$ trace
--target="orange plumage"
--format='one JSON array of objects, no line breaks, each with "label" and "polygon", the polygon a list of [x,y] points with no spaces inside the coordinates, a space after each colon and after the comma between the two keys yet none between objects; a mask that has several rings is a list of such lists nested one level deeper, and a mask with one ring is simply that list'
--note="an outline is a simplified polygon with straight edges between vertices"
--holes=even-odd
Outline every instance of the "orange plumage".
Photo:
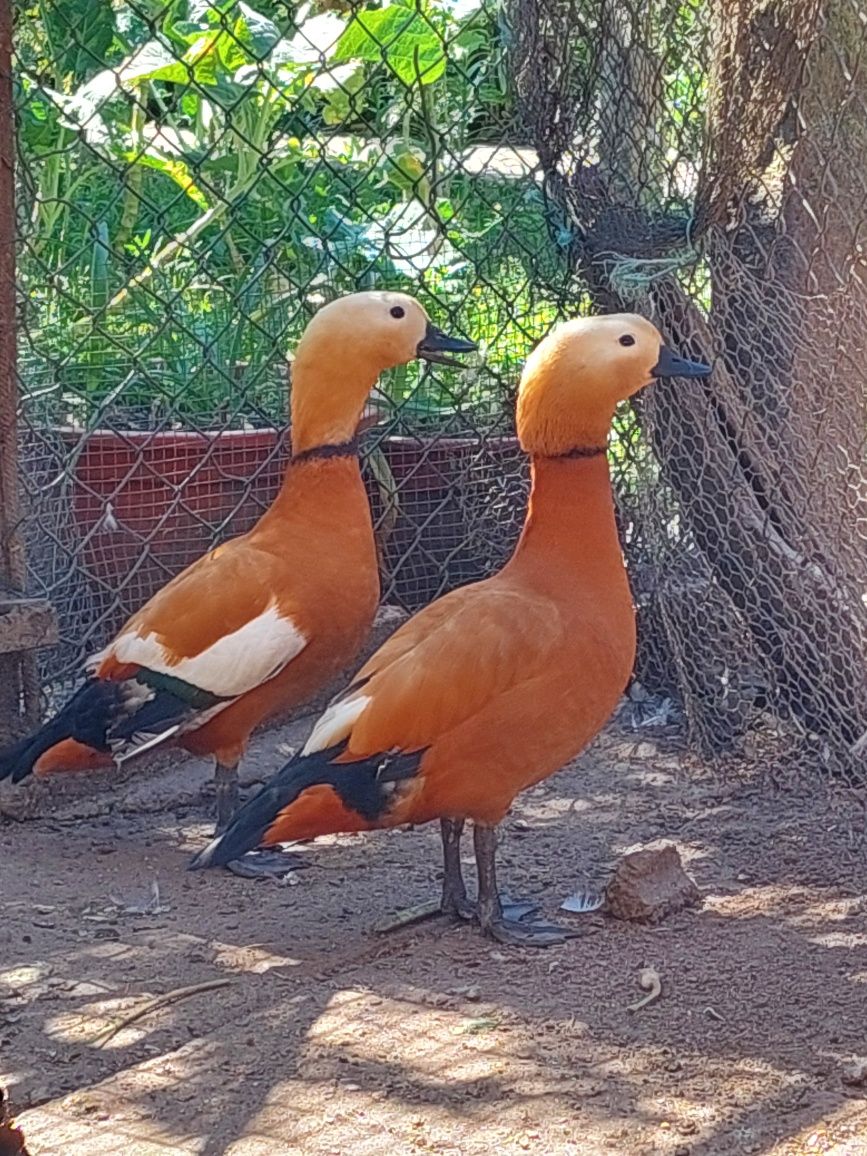
[{"label": "orange plumage", "polygon": [[292,415],[292,456],[279,497],[250,532],[213,549],[170,582],[128,621],[111,644],[88,662],[88,682],[38,734],[0,753],[0,776],[19,780],[34,769],[40,774],[102,766],[167,742],[217,759],[218,826],[227,822],[237,802],[236,767],[254,727],[274,712],[302,703],[354,658],[371,626],[379,595],[378,566],[370,512],[358,462],[355,437],[364,405],[381,371],[420,357],[443,361],[443,350],[467,351],[476,347],[435,330],[419,303],[403,294],[359,293],[332,302],[313,318],[299,344],[293,366]]},{"label": "orange plumage", "polygon": [[654,327],[637,316],[614,316],[570,323],[557,329],[529,358],[519,392],[518,433],[532,460],[532,492],[524,530],[511,560],[496,577],[449,594],[416,615],[363,666],[351,685],[322,715],[303,751],[242,809],[226,833],[197,858],[196,867],[225,863],[251,848],[329,832],[443,820],[446,857],[445,910],[459,911],[467,905],[454,848],[463,820],[474,820],[480,880],[479,916],[485,931],[507,941],[552,942],[563,936],[555,929],[511,924],[496,897],[491,833],[520,791],[550,775],[583,748],[605,724],[629,679],[635,652],[634,614],[616,528],[604,446],[616,404],[664,372],[703,377],[708,367],[680,360],[664,348]]},{"label": "orange plumage", "polygon": [[545,944],[563,939],[564,931],[509,920],[496,893],[493,831],[519,792],[557,771],[596,735],[615,708],[628,680],[636,653],[634,613],[616,527],[605,449],[615,405],[660,375],[705,376],[709,367],[674,357],[649,322],[634,315],[617,315],[568,323],[555,330],[528,359],[518,395],[518,433],[532,460],[532,491],[524,530],[511,559],[498,575],[444,596],[401,627],[361,669],[351,685],[320,717],[304,749],[241,810],[227,831],[193,862],[196,867],[229,862],[249,849],[318,834],[442,820],[445,857],[444,911],[468,912],[457,847],[464,819],[474,820],[479,883],[478,917],[485,932],[503,940]]},{"label": "orange plumage", "polygon": [[109,753],[97,750],[73,739],[65,739],[52,746],[32,763],[32,773],[38,777],[63,772],[80,772],[104,769],[111,769],[115,767],[115,761]]}]

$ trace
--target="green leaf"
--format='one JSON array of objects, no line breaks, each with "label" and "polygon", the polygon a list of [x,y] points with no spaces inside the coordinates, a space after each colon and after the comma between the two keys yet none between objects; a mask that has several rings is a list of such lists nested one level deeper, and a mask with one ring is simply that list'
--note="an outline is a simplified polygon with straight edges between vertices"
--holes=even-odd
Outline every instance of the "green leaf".
[{"label": "green leaf", "polygon": [[62,117],[61,105],[51,92],[25,79],[22,83],[22,89],[26,96],[16,101],[16,107],[18,111],[18,128],[22,145],[39,153],[56,153],[58,146],[59,122]]},{"label": "green leaf", "polygon": [[189,168],[183,161],[177,158],[164,155],[152,146],[144,151],[127,151],[124,155],[128,162],[142,165],[159,171],[170,177],[187,196],[202,210],[209,210],[210,204],[202,189],[197,185]]},{"label": "green leaf", "polygon": [[54,0],[49,4],[40,5],[38,21],[42,21],[49,45],[56,46],[51,68],[58,80],[70,73],[75,84],[81,81],[100,63],[104,61],[114,38],[114,17],[111,0]]},{"label": "green leaf", "polygon": [[445,71],[446,59],[443,43],[436,31],[418,12],[395,4],[382,9],[360,13],[352,20],[338,42],[333,59],[340,61],[358,59],[385,64],[408,87],[418,81],[427,85],[438,79]]},{"label": "green leaf", "polygon": [[217,81],[233,78],[233,74],[245,66],[251,63],[251,57],[236,37],[233,32],[221,32],[214,41],[214,56],[218,66]]},{"label": "green leaf", "polygon": [[134,89],[143,82],[163,80],[185,83],[189,81],[189,70],[161,41],[153,39],[141,46],[114,69],[106,69],[98,73],[82,86],[69,98],[64,98],[64,112],[81,127],[87,127],[90,120],[95,117],[103,105],[124,90]]},{"label": "green leaf", "polygon": [[280,31],[272,21],[242,1],[237,5],[239,16],[235,23],[234,34],[243,46],[258,60],[263,60],[271,51],[280,39]]},{"label": "green leaf", "polygon": [[178,60],[176,53],[159,40],[154,39],[147,42],[139,48],[124,62],[115,71],[121,86],[125,88],[134,87],[142,82],[160,80],[178,83],[187,83],[190,77],[190,70],[182,61]]},{"label": "green leaf", "polygon": [[190,45],[183,57],[183,62],[189,74],[198,86],[214,86],[217,82],[219,61],[218,56],[218,42],[224,33],[211,31],[195,39]]},{"label": "green leaf", "polygon": [[224,17],[234,6],[236,0],[222,0],[218,3],[210,3],[206,0],[180,0],[163,24],[163,32],[173,39],[182,43],[192,44],[204,33],[226,27]]},{"label": "green leaf", "polygon": [[384,148],[383,156],[380,166],[386,177],[394,186],[403,190],[417,192],[424,200],[429,190],[427,159],[422,149],[402,141],[398,142]]},{"label": "green leaf", "polygon": [[364,85],[363,66],[355,61],[333,66],[326,71],[310,76],[307,81],[309,89],[317,92],[324,98],[321,113],[324,123],[330,126],[334,126],[358,116],[364,103],[361,91]]},{"label": "green leaf", "polygon": [[182,65],[186,81],[192,79],[198,87],[213,89],[218,104],[231,108],[243,90],[256,84],[263,77],[260,62],[251,62],[251,57],[246,53],[232,33],[225,31],[212,30],[196,39],[185,52]]}]

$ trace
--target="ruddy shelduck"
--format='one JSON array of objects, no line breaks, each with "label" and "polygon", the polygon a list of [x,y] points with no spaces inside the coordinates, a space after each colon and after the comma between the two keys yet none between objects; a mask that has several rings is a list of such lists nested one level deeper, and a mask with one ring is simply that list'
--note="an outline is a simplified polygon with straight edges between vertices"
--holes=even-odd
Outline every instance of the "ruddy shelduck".
[{"label": "ruddy shelduck", "polygon": [[[497,575],[447,594],[411,618],[365,663],[347,689],[322,713],[302,751],[245,804],[223,835],[212,842],[191,864],[194,868],[228,864],[255,848],[322,835],[441,820],[445,867],[441,910],[452,915],[475,915],[485,934],[503,942],[543,945],[562,941],[570,932],[552,925],[527,922],[527,904],[504,909],[497,889],[495,867],[496,828],[520,792],[551,775],[584,748],[610,717],[628,682],[634,661],[636,638],[633,606],[615,521],[606,450],[615,406],[660,376],[704,377],[710,367],[673,355],[650,322],[635,315],[611,315],[567,322],[554,330],[528,358],[518,393],[517,426],[520,442],[532,461],[532,489],[524,528],[511,559]],[[478,880],[478,904],[468,904],[459,855],[462,826],[472,819]]]},{"label": "ruddy shelduck", "polygon": [[253,729],[267,717],[305,701],[355,658],[370,628],[379,598],[378,564],[371,515],[359,465],[356,433],[364,406],[381,372],[418,358],[449,363],[446,353],[474,351],[475,344],[448,336],[434,326],[416,300],[400,293],[364,292],[333,300],[313,317],[299,342],[292,368],[291,415],[292,456],[278,498],[250,532],[216,547],[172,580],[126,623],[114,640],[87,663],[85,684],[39,732],[0,753],[0,777],[20,781],[34,769],[39,773],[104,766],[167,743],[216,758],[217,830],[223,829],[238,805],[237,767]]}]

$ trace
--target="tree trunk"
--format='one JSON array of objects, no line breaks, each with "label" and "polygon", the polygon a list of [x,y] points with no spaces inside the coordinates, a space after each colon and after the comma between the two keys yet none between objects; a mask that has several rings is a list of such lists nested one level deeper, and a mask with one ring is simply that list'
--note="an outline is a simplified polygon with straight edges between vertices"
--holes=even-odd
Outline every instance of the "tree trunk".
[{"label": "tree trunk", "polygon": [[[740,525],[728,524],[724,552],[707,539],[717,536],[709,525],[698,531],[722,581],[742,609],[774,679],[778,702],[829,743],[841,762],[867,726],[867,631],[862,596],[867,588],[867,563],[863,516],[866,418],[863,349],[867,299],[858,274],[858,246],[863,233],[867,139],[861,117],[867,84],[865,32],[846,3],[796,0],[771,5],[750,1],[717,5],[711,90],[709,163],[705,172],[701,210],[713,288],[710,327],[722,340],[728,378],[735,383],[723,402],[743,477],[754,493],[762,531],[751,548]],[[732,394],[747,406],[739,415],[731,402]]]},{"label": "tree trunk", "polygon": [[805,520],[817,541],[807,544],[830,552],[837,567],[862,594],[867,590],[867,345],[867,269],[863,249],[867,227],[867,37],[856,7],[838,0],[827,3],[795,107],[798,127],[781,221],[793,255],[787,284],[799,295],[799,328],[794,348],[790,399],[793,429],[799,431],[791,446],[795,471],[808,480]]},{"label": "tree trunk", "polygon": [[[763,668],[769,705],[819,736],[826,760],[851,770],[852,752],[867,728],[867,582],[862,513],[865,433],[863,347],[866,322],[858,245],[865,220],[867,133],[861,126],[865,34],[841,0],[717,0],[712,10],[712,61],[705,160],[689,234],[710,271],[712,303],[708,318],[673,274],[649,275],[640,304],[672,342],[696,356],[721,355],[708,385],[659,382],[649,396],[643,416],[664,477],[679,499],[682,520],[731,604],[731,630],[748,631]],[[576,263],[598,308],[634,308],[611,278],[611,231],[603,236],[599,224],[620,217],[617,252],[643,258],[677,248],[677,213],[659,213],[669,193],[662,187],[655,196],[635,184],[635,151],[609,142],[635,139],[634,115],[620,121],[607,105],[597,162],[575,166],[561,135],[552,148],[542,110],[563,105],[567,95],[520,88],[518,94],[531,128],[548,146],[540,150],[549,192],[574,225]],[[596,84],[629,89],[616,106],[628,110],[659,104],[647,78],[657,75],[644,48],[637,60],[616,51],[623,29],[618,23],[597,48]],[[520,31],[545,0],[515,0],[520,7],[516,55],[521,53]],[[685,699],[701,683],[703,671],[686,669]],[[655,128],[647,134],[651,155],[660,135]],[[689,652],[685,626],[675,649]],[[592,128],[577,123],[576,134],[592,135]],[[620,60],[618,76],[612,83],[612,63]]]}]

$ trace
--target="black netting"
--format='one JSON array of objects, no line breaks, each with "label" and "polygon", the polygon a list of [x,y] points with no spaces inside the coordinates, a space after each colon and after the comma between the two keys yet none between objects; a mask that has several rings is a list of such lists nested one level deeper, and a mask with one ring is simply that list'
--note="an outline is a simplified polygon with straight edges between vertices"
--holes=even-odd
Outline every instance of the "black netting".
[{"label": "black netting", "polygon": [[635,723],[685,724],[708,753],[739,749],[749,734],[772,733],[809,762],[848,768],[862,756],[867,723],[867,522],[864,237],[867,184],[866,31],[856,3],[560,0],[431,0],[363,5],[352,2],[50,0],[19,8],[15,41],[18,144],[20,459],[31,588],[56,604],[63,644],[42,659],[46,685],[67,686],[82,660],[149,594],[214,541],[247,528],[274,495],[285,459],[286,357],[314,309],[331,295],[377,285],[416,293],[437,320],[482,341],[484,358],[470,374],[409,366],[381,382],[389,418],[365,433],[365,470],[378,530],[385,599],[412,608],[498,567],[514,543],[526,494],[526,469],[513,437],[513,396],[523,356],[559,316],[602,309],[645,312],[684,353],[716,360],[709,383],[660,385],[621,416],[611,445],[620,523],[639,611],[641,648],[630,714]]}]

